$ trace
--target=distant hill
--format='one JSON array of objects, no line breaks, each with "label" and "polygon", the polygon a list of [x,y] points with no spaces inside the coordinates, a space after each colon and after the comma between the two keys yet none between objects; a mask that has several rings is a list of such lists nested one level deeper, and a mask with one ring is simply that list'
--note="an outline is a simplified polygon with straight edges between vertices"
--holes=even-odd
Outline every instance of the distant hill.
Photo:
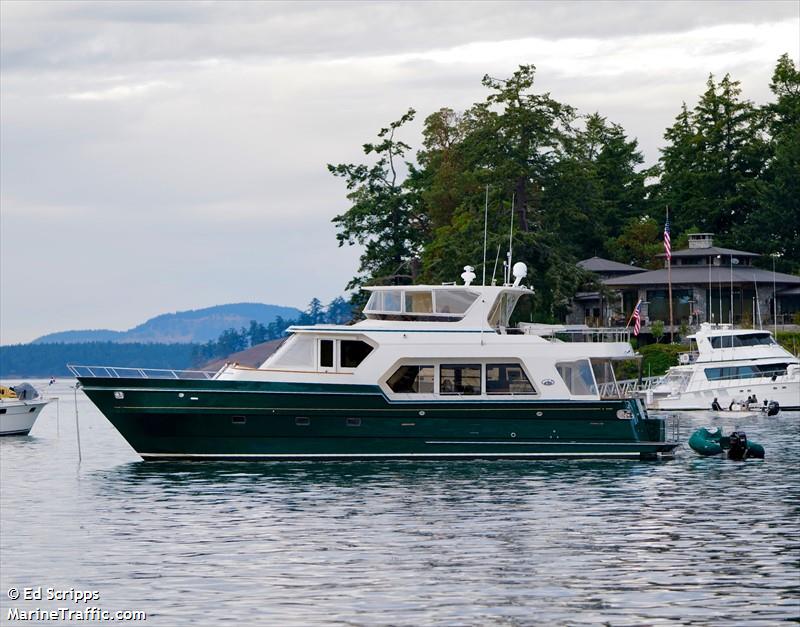
[{"label": "distant hill", "polygon": [[280,317],[287,319],[297,318],[301,312],[296,308],[256,303],[238,303],[213,306],[206,308],[159,315],[127,331],[116,331],[104,329],[92,330],[73,330],[53,333],[42,336],[31,342],[35,344],[102,342],[130,343],[204,343],[210,340],[216,340],[222,332],[230,328],[248,327],[251,320],[267,325]]}]

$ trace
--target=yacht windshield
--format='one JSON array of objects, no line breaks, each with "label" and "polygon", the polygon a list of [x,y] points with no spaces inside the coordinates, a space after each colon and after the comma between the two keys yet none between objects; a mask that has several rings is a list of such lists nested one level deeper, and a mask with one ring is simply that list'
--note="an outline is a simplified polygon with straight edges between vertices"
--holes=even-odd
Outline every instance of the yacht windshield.
[{"label": "yacht windshield", "polygon": [[460,320],[479,295],[475,292],[458,288],[442,289],[436,288],[431,290],[409,289],[384,289],[373,292],[364,310],[368,317],[383,319],[411,319],[419,321],[455,321]]},{"label": "yacht windshield", "polygon": [[533,312],[533,299],[531,294],[522,294],[511,292],[503,292],[495,302],[489,314],[488,321],[490,325],[495,328],[502,327],[516,327],[519,322],[533,322],[532,314]]},{"label": "yacht windshield", "polygon": [[752,333],[750,334],[720,336],[712,336],[710,340],[712,347],[716,349],[721,348],[741,347],[765,345],[774,345],[776,342],[769,333]]}]

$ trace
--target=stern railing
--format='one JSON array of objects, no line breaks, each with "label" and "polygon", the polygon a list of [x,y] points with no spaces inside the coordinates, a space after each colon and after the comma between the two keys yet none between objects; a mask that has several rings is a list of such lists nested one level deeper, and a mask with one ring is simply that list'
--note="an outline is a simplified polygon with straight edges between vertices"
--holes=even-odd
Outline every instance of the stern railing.
[{"label": "stern railing", "polygon": [[161,369],[128,367],[112,366],[92,366],[67,364],[67,367],[75,377],[86,378],[125,378],[148,379],[170,379],[193,380],[212,380],[218,371]]}]

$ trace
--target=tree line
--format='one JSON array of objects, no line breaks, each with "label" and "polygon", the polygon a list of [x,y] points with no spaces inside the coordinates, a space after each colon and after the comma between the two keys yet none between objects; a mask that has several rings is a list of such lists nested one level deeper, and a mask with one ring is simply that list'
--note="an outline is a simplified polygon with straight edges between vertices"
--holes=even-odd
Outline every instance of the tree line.
[{"label": "tree line", "polygon": [[230,328],[222,332],[216,340],[211,340],[201,345],[193,344],[192,355],[192,362],[197,365],[241,351],[264,342],[282,338],[289,327],[311,325],[324,323],[331,324],[346,324],[353,318],[352,306],[340,296],[335,298],[325,307],[317,297],[311,300],[307,308],[295,319],[286,319],[280,316],[267,325],[251,319],[248,327]]},{"label": "tree line", "polygon": [[[714,232],[717,245],[756,251],[766,256],[761,262],[771,265],[770,254],[779,254],[778,269],[788,272],[800,271],[800,72],[787,53],[777,61],[770,86],[774,101],[760,107],[742,97],[740,83],[727,74],[720,80],[710,75],[695,107],[680,106],[673,125],[664,131],[665,143],[657,163],[646,165],[636,139],[628,136],[623,127],[597,112],[585,114],[534,89],[535,66],[523,65],[508,78],[483,77],[488,96],[462,112],[445,107],[425,117],[420,144],[415,149],[400,138],[417,113],[412,109],[379,131],[376,141],[364,144],[365,163],[328,164],[329,172],[345,181],[349,207],[334,218],[339,245],[363,245],[359,269],[345,289],[374,284],[454,281],[467,263],[476,267],[477,277],[492,276],[498,257],[501,270],[512,220],[514,259],[526,261],[534,270],[529,280],[536,291],[536,320],[552,322],[564,314],[570,297],[591,278],[574,266],[578,260],[596,255],[647,268],[659,267],[665,209],[669,206],[674,248],[682,247],[689,232]],[[483,265],[484,203],[488,203],[488,261]],[[364,303],[354,294],[353,305]]]},{"label": "tree line", "polygon": [[193,365],[194,351],[197,345],[184,343],[159,344],[151,343],[123,343],[106,341],[98,342],[23,344],[0,346],[0,377],[5,378],[64,376],[71,376],[66,364],[95,365],[108,365],[122,367],[144,367],[156,369],[186,369]]}]

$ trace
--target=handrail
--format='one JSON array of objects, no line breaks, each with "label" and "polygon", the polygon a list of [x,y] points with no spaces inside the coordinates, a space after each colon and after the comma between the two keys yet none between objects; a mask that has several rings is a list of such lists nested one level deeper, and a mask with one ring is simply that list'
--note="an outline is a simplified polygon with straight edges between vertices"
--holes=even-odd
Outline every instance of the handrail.
[{"label": "handrail", "polygon": [[67,364],[67,367],[74,376],[82,378],[122,378],[157,379],[209,380],[214,378],[218,371],[159,369],[114,366],[80,365]]},{"label": "handrail", "polygon": [[648,378],[625,380],[604,382],[599,385],[599,390],[601,398],[623,398],[641,393],[651,389],[661,381],[664,377],[658,376]]}]

